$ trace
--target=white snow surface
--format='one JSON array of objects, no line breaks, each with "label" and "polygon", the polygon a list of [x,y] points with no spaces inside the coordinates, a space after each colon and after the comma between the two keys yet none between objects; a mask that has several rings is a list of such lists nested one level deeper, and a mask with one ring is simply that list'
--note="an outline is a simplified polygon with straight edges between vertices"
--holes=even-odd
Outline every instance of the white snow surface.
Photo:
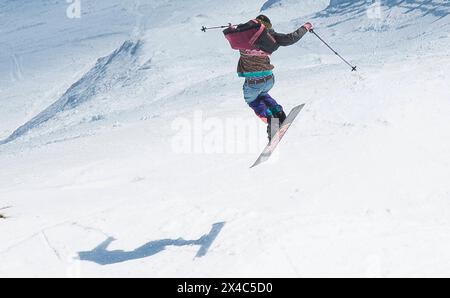
[{"label": "white snow surface", "polygon": [[[0,277],[211,277],[450,276],[450,86],[450,0],[406,1],[180,0],[81,0],[81,18],[69,18],[65,13],[70,4],[63,0],[0,0],[0,257]],[[232,51],[220,31],[200,32],[201,27],[245,22],[261,13],[268,14],[278,32],[291,32],[307,21],[314,23],[316,32],[359,69],[355,73],[312,34],[308,34],[298,43],[272,54],[277,85],[270,93],[288,110],[299,104],[307,103],[270,162],[249,170],[265,143],[265,127],[242,100],[242,81],[236,74],[237,53]]]}]

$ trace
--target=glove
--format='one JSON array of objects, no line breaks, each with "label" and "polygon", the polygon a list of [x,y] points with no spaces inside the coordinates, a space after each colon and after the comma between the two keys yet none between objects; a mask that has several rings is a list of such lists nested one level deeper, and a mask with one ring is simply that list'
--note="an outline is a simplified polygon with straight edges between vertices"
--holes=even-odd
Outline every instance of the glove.
[{"label": "glove", "polygon": [[314,28],[312,24],[308,22],[304,24],[303,27],[307,29],[309,31],[310,31]]}]

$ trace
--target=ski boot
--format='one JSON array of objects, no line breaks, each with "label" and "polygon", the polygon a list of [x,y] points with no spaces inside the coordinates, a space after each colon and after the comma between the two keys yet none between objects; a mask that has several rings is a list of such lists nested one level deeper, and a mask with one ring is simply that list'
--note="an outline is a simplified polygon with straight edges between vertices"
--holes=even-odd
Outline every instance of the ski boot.
[{"label": "ski boot", "polygon": [[286,114],[282,111],[281,111],[276,114],[272,115],[272,116],[267,118],[268,123],[267,130],[268,135],[269,143],[271,142],[273,136],[274,136],[281,126],[286,119]]}]

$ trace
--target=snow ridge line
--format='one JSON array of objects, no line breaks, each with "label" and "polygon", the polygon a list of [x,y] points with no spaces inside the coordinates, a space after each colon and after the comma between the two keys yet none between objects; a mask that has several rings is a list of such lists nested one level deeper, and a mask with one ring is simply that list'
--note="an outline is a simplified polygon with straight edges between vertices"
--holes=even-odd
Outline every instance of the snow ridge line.
[{"label": "snow ridge line", "polygon": [[90,100],[95,96],[106,92],[118,84],[125,81],[128,77],[127,73],[137,68],[138,52],[141,48],[143,43],[140,39],[136,41],[126,40],[121,46],[108,56],[104,57],[98,59],[94,67],[90,70],[80,79],[76,82],[55,102],[24,124],[16,129],[10,136],[3,140],[0,140],[0,145],[4,145],[17,139],[24,135],[28,132],[51,119],[60,112],[73,109]]},{"label": "snow ridge line", "polygon": [[[380,0],[377,2],[384,6],[390,8],[396,7],[403,8],[410,12],[416,11],[422,13],[422,17],[430,14],[440,18],[445,17],[450,14],[450,2],[446,0],[430,0],[426,1],[420,0],[412,0],[408,1],[400,0]],[[368,7],[374,4],[374,1],[364,0],[360,0],[356,1],[352,0],[331,0],[329,5],[325,11],[335,13],[362,12],[366,11]]]}]

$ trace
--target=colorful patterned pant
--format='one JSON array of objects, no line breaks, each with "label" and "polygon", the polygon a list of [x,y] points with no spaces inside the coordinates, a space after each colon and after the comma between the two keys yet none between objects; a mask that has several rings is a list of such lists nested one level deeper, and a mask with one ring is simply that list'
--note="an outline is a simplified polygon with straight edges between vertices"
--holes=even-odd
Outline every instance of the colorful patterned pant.
[{"label": "colorful patterned pant", "polygon": [[265,82],[257,84],[251,84],[245,83],[243,89],[244,93],[244,97],[249,106],[254,110],[255,114],[263,120],[263,121],[267,122],[267,118],[278,113],[283,110],[282,106],[277,103],[268,93],[274,85],[274,78],[273,78]]}]

